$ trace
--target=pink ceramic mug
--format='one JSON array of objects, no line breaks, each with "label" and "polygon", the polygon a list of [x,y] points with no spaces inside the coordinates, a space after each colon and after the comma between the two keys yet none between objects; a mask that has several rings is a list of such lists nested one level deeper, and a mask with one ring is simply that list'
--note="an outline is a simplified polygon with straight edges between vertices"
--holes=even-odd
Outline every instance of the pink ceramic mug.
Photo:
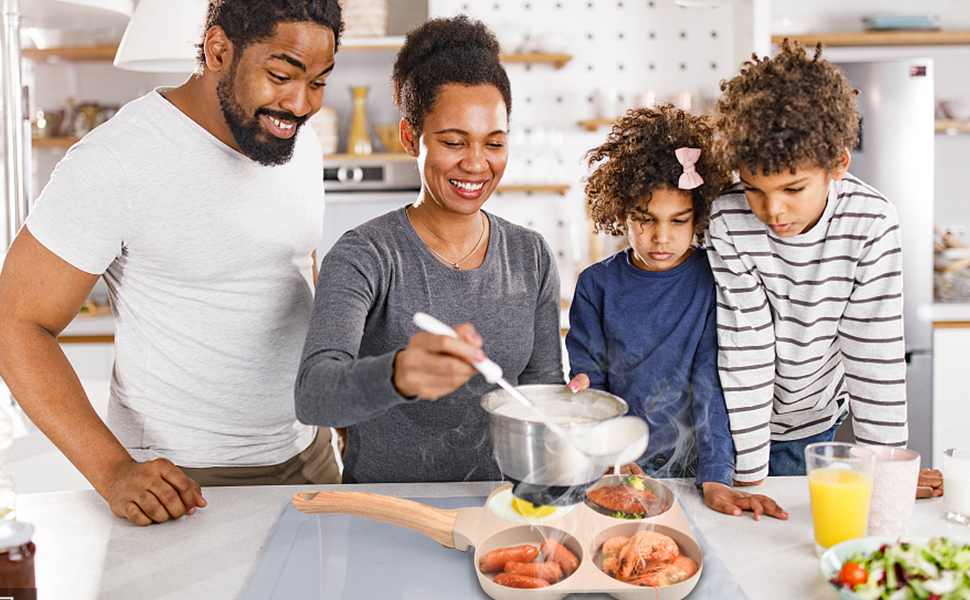
[{"label": "pink ceramic mug", "polygon": [[919,474],[920,458],[918,453],[906,449],[881,446],[868,446],[875,454],[875,465],[867,533],[871,536],[876,535],[904,535],[909,532],[915,500]]}]

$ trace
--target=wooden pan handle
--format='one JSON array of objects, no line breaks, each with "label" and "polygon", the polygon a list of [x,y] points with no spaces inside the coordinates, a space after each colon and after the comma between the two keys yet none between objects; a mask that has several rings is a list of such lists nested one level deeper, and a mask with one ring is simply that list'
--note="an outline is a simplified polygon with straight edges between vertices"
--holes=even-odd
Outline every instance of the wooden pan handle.
[{"label": "wooden pan handle", "polygon": [[292,503],[299,511],[308,514],[339,514],[370,519],[409,528],[428,536],[447,548],[455,548],[453,533],[454,524],[459,510],[444,510],[409,500],[381,495],[359,492],[346,492],[324,491],[318,492],[297,493],[293,496]]}]

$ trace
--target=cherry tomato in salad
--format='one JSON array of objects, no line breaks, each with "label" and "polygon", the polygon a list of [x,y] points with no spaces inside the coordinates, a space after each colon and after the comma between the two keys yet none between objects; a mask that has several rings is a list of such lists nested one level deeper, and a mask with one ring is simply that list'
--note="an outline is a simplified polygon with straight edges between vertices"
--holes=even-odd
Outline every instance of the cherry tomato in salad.
[{"label": "cherry tomato in salad", "polygon": [[868,573],[865,567],[861,563],[853,562],[846,562],[841,569],[838,578],[838,583],[853,588],[866,582],[868,578]]}]

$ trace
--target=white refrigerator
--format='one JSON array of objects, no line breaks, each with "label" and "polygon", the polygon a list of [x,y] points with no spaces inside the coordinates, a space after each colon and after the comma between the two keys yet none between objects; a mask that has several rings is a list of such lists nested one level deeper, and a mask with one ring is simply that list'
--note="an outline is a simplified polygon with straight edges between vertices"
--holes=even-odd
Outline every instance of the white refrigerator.
[{"label": "white refrigerator", "polygon": [[932,322],[918,318],[918,314],[928,314],[933,301],[934,147],[934,89],[932,60],[927,58],[837,63],[854,87],[859,90],[858,105],[861,116],[861,144],[852,154],[850,172],[877,189],[896,207],[899,216],[903,255],[904,305],[909,431],[909,447],[921,455],[923,467],[930,467],[932,442]]}]

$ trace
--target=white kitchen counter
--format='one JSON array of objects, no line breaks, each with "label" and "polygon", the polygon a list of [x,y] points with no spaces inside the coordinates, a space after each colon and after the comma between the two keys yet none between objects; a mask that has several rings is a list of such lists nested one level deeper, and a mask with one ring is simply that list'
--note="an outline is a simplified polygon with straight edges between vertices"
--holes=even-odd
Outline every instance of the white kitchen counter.
[{"label": "white kitchen counter", "polygon": [[[36,570],[40,600],[111,598],[231,600],[239,595],[267,537],[285,502],[296,492],[320,489],[341,489],[407,497],[486,496],[497,484],[472,483],[464,484],[403,484],[340,486],[206,488],[203,492],[210,505],[193,516],[141,529],[113,515],[95,491],[30,494],[19,498],[19,519],[35,524]],[[701,531],[751,599],[835,599],[835,595],[820,575],[814,551],[807,482],[803,477],[769,479],[756,491],[774,497],[791,515],[787,522],[765,517],[757,523],[750,516],[730,517],[705,508],[701,498],[686,481],[670,482],[686,510],[692,515]],[[946,535],[965,542],[970,541],[970,529],[943,520],[942,498],[918,500],[912,530],[921,536]]]}]

